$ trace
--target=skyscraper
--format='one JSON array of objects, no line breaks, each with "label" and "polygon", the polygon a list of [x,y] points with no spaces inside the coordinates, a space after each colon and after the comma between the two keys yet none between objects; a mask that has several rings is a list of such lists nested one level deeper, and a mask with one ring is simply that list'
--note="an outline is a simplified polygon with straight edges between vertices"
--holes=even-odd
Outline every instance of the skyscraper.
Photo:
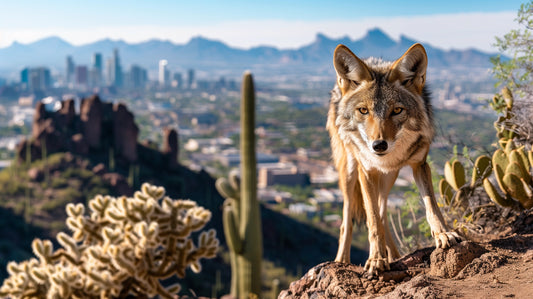
[{"label": "skyscraper", "polygon": [[88,85],[88,70],[87,66],[83,65],[78,65],[80,66],[76,66],[75,71],[75,82],[78,87],[87,87]]},{"label": "skyscraper", "polygon": [[26,85],[26,87],[28,86],[29,82],[29,75],[30,69],[27,67],[23,69],[20,74],[21,75],[21,79],[20,81],[21,83]]},{"label": "skyscraper", "polygon": [[71,55],[70,57],[70,55],[66,57],[66,79],[65,83],[68,84],[73,83],[75,78],[74,79],[75,65]]},{"label": "skyscraper", "polygon": [[192,89],[196,87],[195,84],[195,74],[194,69],[189,69],[188,72],[188,76],[187,87],[188,89]]},{"label": "skyscraper", "polygon": [[107,64],[108,74],[108,83],[113,86],[118,87],[122,87],[123,83],[123,75],[118,52],[118,49],[115,48],[113,52],[113,56],[112,58],[108,60]]},{"label": "skyscraper", "polygon": [[181,73],[174,73],[173,78],[172,86],[179,89],[183,89],[184,88],[183,83],[184,85],[182,75]]},{"label": "skyscraper", "polygon": [[167,87],[169,85],[170,77],[170,73],[168,69],[167,70],[168,61],[164,59],[159,61],[159,77],[158,75],[159,86],[165,88],[163,87]]},{"label": "skyscraper", "polygon": [[147,78],[147,70],[137,65],[132,65],[131,68],[129,78],[130,76],[130,87],[135,89],[140,88],[144,88],[146,84]]},{"label": "skyscraper", "polygon": [[102,57],[101,53],[94,53],[92,59],[92,67],[90,71],[90,85],[95,86],[100,86],[102,83],[102,76],[103,64]]},{"label": "skyscraper", "polygon": [[38,67],[36,68],[24,68],[21,72],[21,83],[25,84],[25,87],[29,90],[33,91],[42,90],[46,90],[52,86],[52,81],[50,71],[47,67]]}]

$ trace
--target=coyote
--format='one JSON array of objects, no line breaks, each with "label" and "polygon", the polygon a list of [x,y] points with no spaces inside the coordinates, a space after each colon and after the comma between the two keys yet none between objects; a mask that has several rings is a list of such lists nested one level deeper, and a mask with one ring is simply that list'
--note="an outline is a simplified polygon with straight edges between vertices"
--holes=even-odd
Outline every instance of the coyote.
[{"label": "coyote", "polygon": [[447,227],[435,200],[430,171],[426,159],[434,133],[429,93],[425,85],[427,61],[427,56],[424,47],[419,44],[414,44],[396,61],[388,62],[373,58],[362,61],[344,45],[338,45],[334,53],[334,65],[337,75],[336,85],[332,91],[327,123],[327,128],[330,135],[333,159],[339,174],[339,186],[344,196],[343,218],[340,230],[339,247],[335,261],[349,263],[352,235],[353,220],[359,222],[366,218],[369,237],[369,256],[364,269],[371,275],[389,269],[389,263],[400,256],[388,228],[387,213],[387,197],[402,167],[408,165],[412,168],[415,181],[426,206],[426,216],[436,243],[437,248],[447,248],[460,241],[461,237]]}]

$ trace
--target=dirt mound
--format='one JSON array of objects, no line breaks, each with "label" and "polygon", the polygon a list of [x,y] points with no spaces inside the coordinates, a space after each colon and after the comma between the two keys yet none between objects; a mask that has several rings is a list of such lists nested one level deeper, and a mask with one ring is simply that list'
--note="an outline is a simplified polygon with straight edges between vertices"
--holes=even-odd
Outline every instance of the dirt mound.
[{"label": "dirt mound", "polygon": [[299,280],[291,283],[289,289],[281,292],[278,298],[393,298],[441,298],[445,297],[468,298],[498,298],[503,297],[526,298],[531,295],[533,285],[533,234],[526,233],[479,243],[466,241],[446,250],[430,248],[419,250],[391,264],[391,270],[383,273],[377,277],[368,277],[361,266],[331,262],[320,264],[311,269]]}]

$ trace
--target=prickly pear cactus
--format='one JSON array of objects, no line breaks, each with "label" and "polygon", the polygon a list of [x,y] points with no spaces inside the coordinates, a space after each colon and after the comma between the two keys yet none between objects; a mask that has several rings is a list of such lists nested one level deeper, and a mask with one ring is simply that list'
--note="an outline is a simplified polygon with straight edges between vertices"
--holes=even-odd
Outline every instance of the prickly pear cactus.
[{"label": "prickly pear cactus", "polygon": [[467,182],[465,167],[463,165],[459,160],[449,161],[446,162],[444,170],[444,177],[439,183],[439,189],[441,196],[447,205],[467,205],[466,201],[469,196],[471,196],[475,189],[481,186],[484,179],[491,175],[492,170],[491,159],[485,155],[481,155],[476,160],[473,167],[470,182]]},{"label": "prickly pear cactus", "polygon": [[[501,114],[494,124],[497,134],[499,148],[490,156],[480,156],[476,161],[470,184],[466,183],[464,167],[459,161],[447,162],[444,169],[445,178],[440,181],[439,187],[441,196],[447,204],[451,204],[453,198],[458,203],[465,202],[475,188],[482,186],[485,191],[492,201],[503,207],[511,207],[516,210],[533,208],[533,182],[532,178],[533,156],[533,151],[526,149],[525,145],[517,146],[515,139],[520,137],[516,132],[516,127],[509,121],[513,118],[514,98],[509,88],[504,88],[500,94],[495,95],[490,105],[495,111]],[[493,171],[494,176],[490,177]]]},{"label": "prickly pear cactus", "polygon": [[241,105],[241,178],[234,172],[229,174],[229,179],[222,178],[217,180],[216,185],[218,190],[226,199],[224,203],[223,218],[224,230],[230,253],[232,269],[231,295],[236,298],[249,298],[250,294],[260,295],[261,289],[262,232],[259,205],[257,198],[257,188],[255,142],[255,94],[252,76],[248,71],[243,78]]},{"label": "prickly pear cactus", "polygon": [[491,108],[497,112],[503,114],[494,122],[494,126],[497,132],[497,136],[499,140],[508,140],[512,139],[516,137],[516,125],[511,123],[510,121],[514,115],[513,113],[514,103],[514,99],[512,94],[510,90],[506,87],[502,89],[502,93],[495,95],[490,103]]},{"label": "prickly pear cactus", "polygon": [[129,297],[146,298],[158,295],[163,298],[173,298],[180,289],[180,285],[163,286],[159,280],[175,276],[183,279],[187,266],[195,272],[201,271],[200,258],[213,258],[216,254],[219,242],[213,229],[201,233],[196,245],[191,238],[191,233],[202,229],[210,219],[212,213],[189,200],[173,200],[166,196],[164,188],[150,185],[145,183],[133,198],[102,196],[97,196],[88,203],[88,216],[83,204],[69,204],[66,208],[68,216],[66,222],[73,235],[60,232],[56,237],[62,248],[54,250],[51,241],[35,239],[32,244],[33,253],[38,257],[20,263],[10,262],[7,268],[10,275],[4,282],[0,290],[0,296],[14,298],[124,298]]},{"label": "prickly pear cactus", "polygon": [[533,207],[533,183],[531,173],[533,162],[533,151],[526,152],[524,145],[516,149],[513,140],[507,140],[504,149],[497,149],[493,155],[492,162],[494,166],[495,179],[499,188],[496,188],[489,179],[483,179],[483,185],[485,190],[491,199],[498,204],[505,207],[509,207],[518,202],[521,208],[526,209]]}]

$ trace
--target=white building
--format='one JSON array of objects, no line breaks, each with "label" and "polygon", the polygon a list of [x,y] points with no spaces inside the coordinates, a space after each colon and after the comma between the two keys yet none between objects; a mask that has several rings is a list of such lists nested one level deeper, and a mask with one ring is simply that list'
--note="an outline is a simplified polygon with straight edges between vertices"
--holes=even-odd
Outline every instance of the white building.
[{"label": "white building", "polygon": [[159,61],[159,69],[158,78],[159,86],[161,87],[165,87],[169,86],[170,82],[170,73],[168,69],[167,70],[168,62],[168,61],[164,59],[163,59]]}]

